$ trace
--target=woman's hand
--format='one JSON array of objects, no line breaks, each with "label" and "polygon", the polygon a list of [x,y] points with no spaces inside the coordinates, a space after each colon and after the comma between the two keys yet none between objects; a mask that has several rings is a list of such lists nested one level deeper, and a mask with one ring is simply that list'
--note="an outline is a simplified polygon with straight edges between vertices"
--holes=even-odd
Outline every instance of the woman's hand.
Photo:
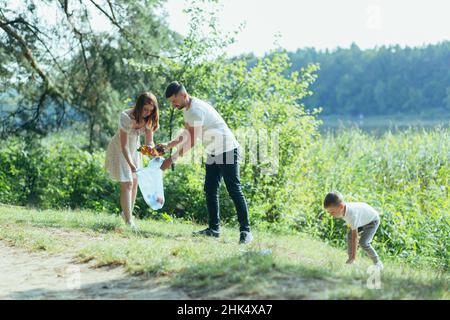
[{"label": "woman's hand", "polygon": [[137,170],[136,166],[134,164],[130,163],[130,167],[132,172],[135,173]]}]

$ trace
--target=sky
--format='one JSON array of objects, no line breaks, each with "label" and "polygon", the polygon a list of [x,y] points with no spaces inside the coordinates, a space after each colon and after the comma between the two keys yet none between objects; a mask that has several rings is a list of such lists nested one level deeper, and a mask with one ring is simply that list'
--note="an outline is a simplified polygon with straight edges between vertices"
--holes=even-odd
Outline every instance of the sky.
[{"label": "sky", "polygon": [[[235,30],[240,23],[245,22],[245,27],[237,37],[237,42],[228,48],[227,52],[232,55],[252,52],[257,55],[261,55],[277,46],[275,40],[284,48],[290,50],[307,47],[314,47],[318,49],[333,49],[337,47],[349,47],[352,42],[365,49],[383,45],[396,44],[403,46],[419,46],[450,40],[450,1],[445,0],[290,0],[220,0],[223,10],[220,15],[220,27],[227,31]],[[188,17],[182,10],[190,5],[188,0],[168,0],[164,8],[168,15],[167,19],[171,28],[184,36],[188,33]]]},{"label": "sky", "polygon": [[[334,49],[338,47],[349,47],[353,42],[363,49],[384,45],[397,44],[404,46],[420,46],[450,40],[450,0],[218,0],[222,9],[219,22],[220,29],[226,31],[235,31],[242,22],[246,24],[237,37],[237,41],[225,51],[230,55],[236,55],[252,52],[259,56],[279,46],[291,51],[307,47],[313,47],[317,49]],[[168,0],[159,14],[166,14],[170,28],[183,35],[187,34],[189,26],[189,16],[182,11],[190,6],[191,0]],[[56,21],[56,14],[60,14],[56,2],[49,2],[47,6],[42,6],[39,16],[51,25]],[[106,18],[91,5],[93,16],[93,29],[103,31],[114,29]],[[12,0],[8,4],[13,8],[24,7],[24,1]],[[85,1],[88,6],[91,2]]]}]

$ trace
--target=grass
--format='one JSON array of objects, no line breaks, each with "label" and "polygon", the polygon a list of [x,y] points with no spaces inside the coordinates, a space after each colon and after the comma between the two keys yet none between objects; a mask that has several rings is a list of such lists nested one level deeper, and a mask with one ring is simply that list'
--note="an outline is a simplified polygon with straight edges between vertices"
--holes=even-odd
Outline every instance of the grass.
[{"label": "grass", "polygon": [[193,298],[294,299],[449,299],[448,284],[450,274],[430,268],[417,269],[404,265],[401,260],[385,261],[386,268],[381,275],[381,289],[370,289],[367,284],[371,279],[368,273],[369,261],[362,254],[356,264],[351,266],[345,266],[346,256],[345,252],[304,235],[279,235],[254,229],[255,241],[247,246],[237,245],[238,231],[224,226],[222,238],[218,239],[192,237],[191,232],[201,227],[192,223],[175,221],[169,222],[146,220],[138,220],[141,232],[137,235],[128,230],[117,216],[88,211],[52,210],[41,211],[20,207],[0,206],[0,238],[16,246],[24,247],[31,251],[45,250],[53,254],[72,252],[83,262],[95,260],[98,267],[121,265],[131,274],[146,275],[183,290]]}]

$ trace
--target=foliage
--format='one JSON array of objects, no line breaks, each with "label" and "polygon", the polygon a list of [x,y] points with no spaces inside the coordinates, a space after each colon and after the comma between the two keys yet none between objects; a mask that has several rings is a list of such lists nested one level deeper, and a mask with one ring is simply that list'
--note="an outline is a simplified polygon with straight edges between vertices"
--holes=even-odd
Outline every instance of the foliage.
[{"label": "foliage", "polygon": [[[304,103],[309,106],[324,107],[324,114],[329,115],[365,116],[406,114],[411,115],[431,115],[438,118],[443,114],[450,114],[450,74],[448,70],[448,62],[450,58],[450,41],[444,41],[437,44],[418,47],[403,47],[395,45],[362,50],[355,44],[348,48],[342,48],[320,51],[313,48],[298,49],[294,52],[289,52],[289,56],[292,62],[291,72],[311,63],[316,63],[320,65],[319,79],[310,87],[315,94],[305,99]],[[250,65],[256,64],[257,58],[252,55],[245,56]]]},{"label": "foliage", "polygon": [[[448,270],[449,205],[449,129],[419,132],[409,131],[395,135],[389,132],[378,138],[357,131],[341,132],[336,135],[319,136],[316,115],[321,111],[308,106],[324,105],[327,113],[394,112],[390,107],[418,111],[417,106],[430,105],[437,108],[443,100],[448,106],[448,88],[442,89],[447,82],[425,81],[430,73],[448,77],[441,61],[448,61],[448,43],[421,49],[384,48],[362,52],[357,47],[318,54],[309,48],[294,55],[278,50],[262,58],[227,58],[222,50],[233,41],[233,34],[223,34],[216,28],[217,8],[208,10],[203,7],[211,1],[197,0],[187,12],[191,15],[189,35],[183,40],[168,30],[163,21],[144,9],[146,3],[153,9],[160,1],[114,1],[121,32],[108,35],[94,33],[82,39],[75,37],[80,48],[64,61],[64,73],[59,71],[31,31],[23,26],[22,35],[30,37],[40,55],[34,57],[46,66],[59,90],[67,94],[65,99],[78,113],[71,117],[80,124],[45,139],[28,134],[34,131],[33,126],[18,134],[26,137],[8,137],[0,148],[0,202],[46,208],[83,208],[119,213],[119,185],[108,179],[103,170],[104,147],[117,129],[117,116],[132,96],[145,89],[157,93],[161,107],[161,129],[156,133],[155,142],[172,139],[183,119],[161,96],[168,81],[181,80],[192,95],[210,101],[236,134],[243,151],[241,178],[253,226],[288,232],[300,230],[339,246],[344,246],[345,227],[324,212],[321,204],[326,191],[337,188],[351,201],[366,201],[382,212],[382,224],[375,240],[383,255],[400,256],[412,263],[423,261]],[[198,148],[165,175],[166,212],[152,213],[139,194],[134,212],[140,217],[150,216],[170,221],[175,216],[200,222],[208,221],[203,193],[204,158],[194,156],[202,151]],[[8,59],[0,68],[0,88],[9,86],[7,78],[16,77],[9,88],[18,94],[0,97],[14,103],[22,113],[2,124],[8,127],[29,121],[41,91],[41,82],[26,81],[31,67],[21,59],[13,38],[1,34],[0,56]],[[236,223],[234,208],[223,185],[221,191],[221,215],[224,221],[232,225]],[[50,112],[40,128],[47,134],[64,112],[54,101],[48,105]],[[161,54],[157,57],[151,56],[144,46],[131,40],[145,38],[150,31],[149,45]],[[81,29],[88,28],[86,16],[79,14],[75,25]],[[309,62],[321,63],[321,84],[314,87],[318,66]],[[0,9],[0,18],[5,19],[11,12]],[[406,66],[411,59],[417,68],[413,70]],[[426,61],[434,52],[437,57],[434,62]],[[430,104],[423,104],[431,95]],[[31,18],[37,14],[29,9]],[[63,26],[71,21],[61,20]]]},{"label": "foliage", "polygon": [[[285,233],[301,231],[340,247],[345,247],[345,224],[341,221],[333,220],[322,208],[323,196],[330,190],[337,189],[343,193],[347,201],[365,201],[382,213],[380,229],[373,242],[383,256],[391,256],[413,263],[427,263],[448,271],[448,252],[450,199],[449,194],[450,164],[450,129],[437,129],[430,131],[413,131],[393,134],[389,132],[377,138],[356,130],[314,138],[312,145],[296,163],[286,165],[284,176],[289,178],[284,185],[271,186],[277,182],[263,174],[256,185],[251,169],[244,169],[241,176],[245,194],[248,200],[252,226],[260,228],[267,228]],[[0,149],[0,202],[23,205],[33,205],[42,208],[88,208],[100,211],[119,213],[118,184],[111,182],[103,172],[104,151],[90,154],[78,147],[76,143],[70,146],[63,143],[66,138],[61,137],[28,146],[22,141],[10,140]],[[168,171],[164,178],[166,202],[163,212],[151,212],[139,193],[135,212],[138,216],[169,220],[179,217],[192,221],[203,223],[208,220],[203,193],[204,168],[200,161],[192,163],[186,158],[174,171]],[[231,201],[223,185],[221,191],[221,216],[226,224],[236,225],[236,215]],[[275,205],[279,214],[272,214]],[[292,172],[300,176],[292,179]]]},{"label": "foliage", "polygon": [[[2,62],[0,69],[0,125],[0,134],[4,137],[11,135],[21,136],[36,132],[42,137],[56,129],[69,127],[75,122],[81,122],[85,124],[84,130],[89,131],[89,150],[106,145],[108,138],[117,128],[117,113],[128,106],[123,101],[132,100],[142,91],[147,91],[167,81],[162,71],[144,75],[129,66],[127,59],[135,59],[145,63],[159,64],[159,60],[173,52],[173,48],[181,41],[180,36],[169,29],[163,15],[157,14],[164,2],[160,0],[66,1],[41,1],[28,0],[14,4],[1,1],[0,16],[0,55]],[[93,27],[95,19],[102,19],[111,28],[107,32]],[[51,20],[43,18],[52,15],[56,18]]]}]

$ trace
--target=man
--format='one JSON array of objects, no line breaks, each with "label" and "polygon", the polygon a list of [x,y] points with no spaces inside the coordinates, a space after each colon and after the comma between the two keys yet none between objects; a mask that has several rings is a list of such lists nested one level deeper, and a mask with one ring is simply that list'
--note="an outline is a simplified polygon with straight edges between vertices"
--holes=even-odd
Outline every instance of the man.
[{"label": "man", "polygon": [[175,109],[183,110],[185,129],[182,133],[170,142],[157,145],[165,149],[170,149],[180,145],[171,157],[167,158],[162,164],[161,169],[166,170],[176,161],[178,157],[182,156],[194,146],[198,137],[203,141],[207,154],[204,189],[209,217],[209,227],[193,234],[215,237],[220,237],[220,227],[219,204],[218,200],[220,181],[223,176],[229,194],[233,200],[237,213],[240,226],[240,244],[250,243],[253,237],[250,231],[248,215],[248,207],[241,187],[239,175],[239,144],[231,131],[221,116],[210,104],[197,98],[190,96],[183,85],[174,80],[166,89],[165,95]]}]

